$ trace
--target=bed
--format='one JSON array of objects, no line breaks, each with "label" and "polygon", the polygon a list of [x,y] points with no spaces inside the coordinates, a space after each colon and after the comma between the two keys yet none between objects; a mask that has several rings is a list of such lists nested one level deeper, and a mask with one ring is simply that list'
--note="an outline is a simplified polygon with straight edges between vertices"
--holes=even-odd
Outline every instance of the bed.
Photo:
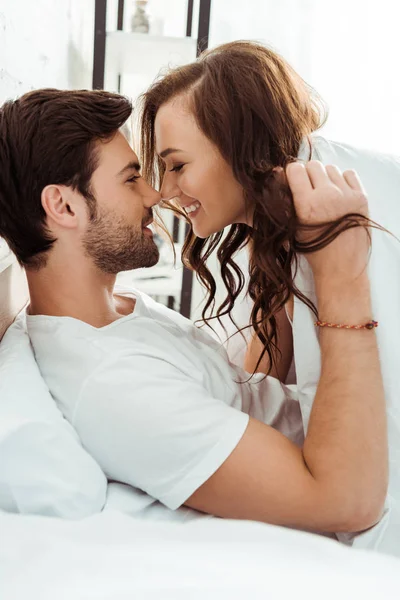
[{"label": "bed", "polygon": [[[102,511],[90,517],[74,520],[0,512],[0,597],[5,600],[63,600],[113,600],[133,598],[142,599],[214,599],[264,598],[285,599],[375,598],[398,599],[400,594],[400,559],[348,548],[335,541],[323,537],[257,523],[223,520],[210,517],[185,508],[172,512],[144,494],[125,485],[111,482],[108,486],[106,503]],[[27,301],[28,295],[25,275],[3,244],[0,259],[0,338]]]}]

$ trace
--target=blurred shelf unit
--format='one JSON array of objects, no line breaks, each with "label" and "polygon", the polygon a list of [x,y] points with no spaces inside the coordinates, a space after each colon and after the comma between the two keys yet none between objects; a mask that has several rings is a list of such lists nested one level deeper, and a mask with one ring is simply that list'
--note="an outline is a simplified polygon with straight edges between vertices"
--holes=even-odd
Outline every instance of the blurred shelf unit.
[{"label": "blurred shelf unit", "polygon": [[142,33],[134,33],[119,31],[114,31],[106,33],[106,46],[105,69],[107,73],[141,75],[156,74],[164,67],[181,65],[193,61],[196,57],[197,40],[190,37],[176,37],[158,36]]}]

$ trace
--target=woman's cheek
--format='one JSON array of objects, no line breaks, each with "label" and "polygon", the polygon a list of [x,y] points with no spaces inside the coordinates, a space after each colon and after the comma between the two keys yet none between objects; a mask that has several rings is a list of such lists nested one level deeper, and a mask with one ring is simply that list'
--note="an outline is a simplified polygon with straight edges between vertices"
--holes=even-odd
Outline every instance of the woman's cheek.
[{"label": "woman's cheek", "polygon": [[185,173],[183,174],[182,174],[179,182],[179,186],[183,193],[190,198],[195,198],[197,197],[196,192],[197,187],[195,182],[193,180],[190,175],[189,175]]}]

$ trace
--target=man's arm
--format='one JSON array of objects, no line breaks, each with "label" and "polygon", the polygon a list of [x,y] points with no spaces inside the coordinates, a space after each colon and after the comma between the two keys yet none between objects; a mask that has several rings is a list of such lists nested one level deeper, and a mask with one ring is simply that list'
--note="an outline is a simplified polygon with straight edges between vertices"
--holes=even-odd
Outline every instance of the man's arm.
[{"label": "man's arm", "polygon": [[[337,531],[358,531],[370,527],[379,519],[385,497],[387,480],[384,403],[375,334],[369,331],[321,331],[322,372],[310,420],[308,433],[302,451],[276,431],[252,418],[243,437],[231,455],[220,468],[186,503],[193,508],[222,517],[248,519],[312,530]],[[361,281],[338,300],[326,300],[325,309],[333,308],[340,321],[360,322],[360,314],[370,315],[368,282]]]},{"label": "man's arm", "polygon": [[[187,506],[223,517],[249,519],[313,530],[336,531],[359,531],[374,525],[380,518],[387,490],[387,439],[384,394],[375,333],[369,330],[321,330],[322,371],[303,449],[299,449],[277,431],[252,419],[243,437],[227,460],[186,502]],[[324,319],[339,323],[362,324],[372,318],[369,284],[365,266],[367,252],[365,230],[358,228],[344,233],[325,249],[308,258],[314,273],[320,315]],[[303,222],[325,222],[340,216],[331,212],[332,206],[344,212],[360,212],[358,201],[362,204],[362,194],[351,174],[345,179],[337,172],[328,170],[329,177],[322,165],[311,163],[304,172],[299,172],[299,166],[293,167],[288,174],[297,210],[302,201],[298,214],[311,215],[310,219],[303,218]],[[330,202],[327,218],[321,218],[322,202]]]}]

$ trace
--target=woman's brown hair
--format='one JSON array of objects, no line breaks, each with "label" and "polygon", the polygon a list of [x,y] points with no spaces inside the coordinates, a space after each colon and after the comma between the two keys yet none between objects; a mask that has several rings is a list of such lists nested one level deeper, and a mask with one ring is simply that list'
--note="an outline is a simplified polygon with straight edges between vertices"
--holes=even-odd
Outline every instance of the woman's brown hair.
[{"label": "woman's brown hair", "polygon": [[[198,278],[209,292],[202,316],[205,322],[231,313],[236,299],[243,289],[245,278],[234,259],[235,253],[249,243],[250,249],[250,274],[248,292],[254,303],[251,315],[251,323],[269,357],[270,366],[275,363],[277,354],[277,326],[275,316],[293,293],[315,311],[315,306],[295,287],[294,280],[297,252],[311,252],[326,245],[343,230],[358,224],[359,220],[353,215],[329,225],[313,237],[312,242],[300,244],[295,237],[299,227],[290,191],[276,176],[275,167],[284,167],[297,158],[302,141],[321,126],[325,119],[324,107],[319,97],[277,53],[258,43],[239,41],[223,45],[201,55],[196,62],[174,69],[154,83],[142,98],[141,132],[141,150],[145,175],[153,185],[159,185],[165,168],[156,153],[154,127],[157,111],[165,103],[181,93],[186,94],[199,128],[218,149],[233,171],[234,176],[243,188],[245,200],[254,209],[254,223],[252,228],[245,224],[232,224],[226,236],[223,230],[205,239],[198,238],[190,229],[184,245],[182,255],[184,264],[195,271]],[[205,261],[216,250],[227,295],[214,314],[216,283]]]}]

